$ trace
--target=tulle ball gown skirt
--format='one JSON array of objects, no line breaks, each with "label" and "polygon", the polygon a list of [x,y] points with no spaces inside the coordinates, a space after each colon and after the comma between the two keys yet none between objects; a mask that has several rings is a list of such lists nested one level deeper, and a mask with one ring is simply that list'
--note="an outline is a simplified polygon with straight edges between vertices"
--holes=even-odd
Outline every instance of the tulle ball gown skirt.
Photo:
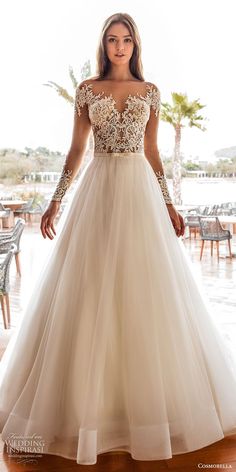
[{"label": "tulle ball gown skirt", "polygon": [[56,238],[49,242],[52,249],[46,265],[40,274],[23,317],[10,341],[1,363],[0,402],[0,421],[2,438],[6,443],[11,434],[21,437],[42,436],[44,453],[54,454],[76,460],[78,464],[95,464],[99,453],[118,450],[130,452],[133,458],[139,460],[169,459],[173,455],[196,450],[236,432],[236,365],[214,322],[200,284],[196,279],[183,243],[176,235],[169,216],[159,184],[149,162],[143,153],[95,153],[80,175],[58,224]]}]

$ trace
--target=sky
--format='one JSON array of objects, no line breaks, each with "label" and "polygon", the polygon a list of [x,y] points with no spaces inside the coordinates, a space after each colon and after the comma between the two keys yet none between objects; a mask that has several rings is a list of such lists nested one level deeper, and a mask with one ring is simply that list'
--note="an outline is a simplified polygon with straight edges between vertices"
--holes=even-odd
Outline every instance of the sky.
[{"label": "sky", "polygon": [[[9,147],[23,150],[25,146],[34,148],[42,145],[54,151],[60,151],[66,154],[71,144],[73,121],[73,107],[60,98],[52,88],[43,85],[49,81],[54,81],[67,88],[70,93],[74,93],[73,87],[69,74],[69,66],[73,67],[77,79],[80,83],[80,70],[86,60],[91,59],[92,73],[95,75],[95,57],[98,39],[104,20],[113,13],[126,12],[134,18],[140,32],[142,43],[142,57],[145,80],[157,84],[161,94],[161,100],[171,102],[171,92],[186,93],[190,100],[199,99],[205,106],[200,113],[207,119],[206,123],[207,131],[203,132],[197,129],[183,128],[182,133],[181,150],[185,158],[194,158],[198,156],[202,159],[211,160],[215,150],[236,145],[235,107],[236,102],[235,33],[236,0],[166,0],[152,1],[128,0],[122,1],[106,0],[83,2],[76,0],[10,0],[0,2],[1,27],[0,31],[1,57],[0,92],[0,148]],[[160,151],[166,155],[171,155],[174,147],[174,128],[163,122],[159,122],[158,145]]]}]

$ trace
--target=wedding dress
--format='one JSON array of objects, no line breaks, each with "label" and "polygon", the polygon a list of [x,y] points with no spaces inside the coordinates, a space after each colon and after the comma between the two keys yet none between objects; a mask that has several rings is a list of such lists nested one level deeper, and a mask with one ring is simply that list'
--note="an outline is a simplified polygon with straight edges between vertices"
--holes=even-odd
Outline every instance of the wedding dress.
[{"label": "wedding dress", "polygon": [[[176,236],[166,205],[170,200],[164,176],[154,172],[144,153],[144,135],[149,118],[156,121],[160,107],[160,91],[154,84],[146,83],[146,94],[129,94],[123,111],[118,109],[113,94],[95,93],[93,83],[85,81],[76,88],[75,112],[81,121],[87,112],[92,127],[94,138],[94,156],[81,172],[57,226],[57,237],[50,242],[52,249],[45,267],[38,279],[23,317],[11,339],[1,361],[0,394],[0,423],[3,441],[17,448],[18,440],[41,438],[42,453],[54,454],[76,460],[78,464],[95,464],[99,453],[122,450],[129,452],[135,460],[157,460],[199,449],[236,432],[236,364],[214,321],[209,304],[199,280],[195,277],[191,261],[187,254],[182,240]],[[71,171],[65,167],[53,198],[60,200],[68,188]]]}]

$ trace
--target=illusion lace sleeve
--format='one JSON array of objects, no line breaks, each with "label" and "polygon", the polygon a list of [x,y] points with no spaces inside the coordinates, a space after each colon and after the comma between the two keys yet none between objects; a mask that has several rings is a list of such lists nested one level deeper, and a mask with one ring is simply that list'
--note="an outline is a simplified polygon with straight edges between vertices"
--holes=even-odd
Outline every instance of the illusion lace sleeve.
[{"label": "illusion lace sleeve", "polygon": [[72,170],[66,168],[66,162],[65,164],[62,171],[60,179],[57,185],[53,195],[51,199],[51,201],[57,201],[61,202],[62,199],[70,185],[70,183],[72,176]]},{"label": "illusion lace sleeve", "polygon": [[[149,122],[148,127],[148,141],[150,141],[150,149],[154,144],[154,149],[156,144],[157,138],[157,134],[159,118],[159,114],[161,106],[161,99],[160,92],[157,86],[151,83],[150,95],[149,93],[150,100],[149,102],[151,110],[155,113],[151,113]],[[154,159],[150,158],[154,172],[157,178],[166,204],[173,204],[168,188],[163,166],[161,159],[158,151],[158,159]],[[149,153],[152,154],[152,149]]]},{"label": "illusion lace sleeve", "polygon": [[[80,156],[75,155],[75,153],[68,153],[61,174],[60,178],[52,197],[50,201],[61,201],[71,184],[77,172],[80,160]],[[87,112],[82,113],[81,109],[86,103],[86,90],[82,82],[76,89],[75,95],[74,106],[74,134],[78,137],[73,139],[81,140],[80,130],[83,130],[87,119]]]},{"label": "illusion lace sleeve", "polygon": [[155,171],[155,173],[161,189],[165,202],[165,203],[170,204],[172,204],[173,203],[171,198],[169,192],[166,179],[163,171]]},{"label": "illusion lace sleeve", "polygon": [[150,104],[153,110],[154,110],[155,116],[158,116],[159,110],[160,112],[161,101],[160,92],[158,88],[153,84],[151,88],[150,95]]},{"label": "illusion lace sleeve", "polygon": [[88,104],[89,92],[86,84],[81,84],[81,85],[77,87],[75,97],[74,108],[74,112],[81,116],[81,107],[82,109],[87,102]]}]

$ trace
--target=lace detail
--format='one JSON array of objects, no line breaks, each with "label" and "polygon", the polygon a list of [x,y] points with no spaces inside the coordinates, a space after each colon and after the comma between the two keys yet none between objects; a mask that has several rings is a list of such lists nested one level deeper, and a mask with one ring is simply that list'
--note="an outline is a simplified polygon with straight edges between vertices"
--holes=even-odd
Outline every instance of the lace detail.
[{"label": "lace detail", "polygon": [[67,190],[70,184],[71,177],[72,173],[72,170],[64,170],[63,168],[62,173],[60,179],[56,187],[56,189],[51,200],[52,201],[61,201]]},{"label": "lace detail", "polygon": [[150,87],[149,92],[147,98],[148,102],[153,109],[155,113],[156,117],[158,114],[160,109],[161,103],[160,92],[158,88],[153,85],[151,86]]},{"label": "lace detail", "polygon": [[172,204],[172,201],[169,192],[166,179],[164,175],[160,172],[162,171],[155,171],[155,173],[157,176],[157,178],[161,188],[165,202],[166,203]]},{"label": "lace detail", "polygon": [[144,138],[146,125],[150,116],[150,107],[154,110],[155,116],[157,116],[160,108],[160,93],[158,88],[152,84],[146,84],[147,91],[145,97],[138,93],[134,95],[129,94],[125,104],[125,109],[121,112],[117,110],[116,102],[112,94],[106,96],[104,92],[94,94],[92,89],[93,84],[84,84],[76,88],[76,93],[74,109],[80,117],[81,109],[86,104],[88,107],[88,112],[94,135],[94,148],[95,152],[144,152]]}]

